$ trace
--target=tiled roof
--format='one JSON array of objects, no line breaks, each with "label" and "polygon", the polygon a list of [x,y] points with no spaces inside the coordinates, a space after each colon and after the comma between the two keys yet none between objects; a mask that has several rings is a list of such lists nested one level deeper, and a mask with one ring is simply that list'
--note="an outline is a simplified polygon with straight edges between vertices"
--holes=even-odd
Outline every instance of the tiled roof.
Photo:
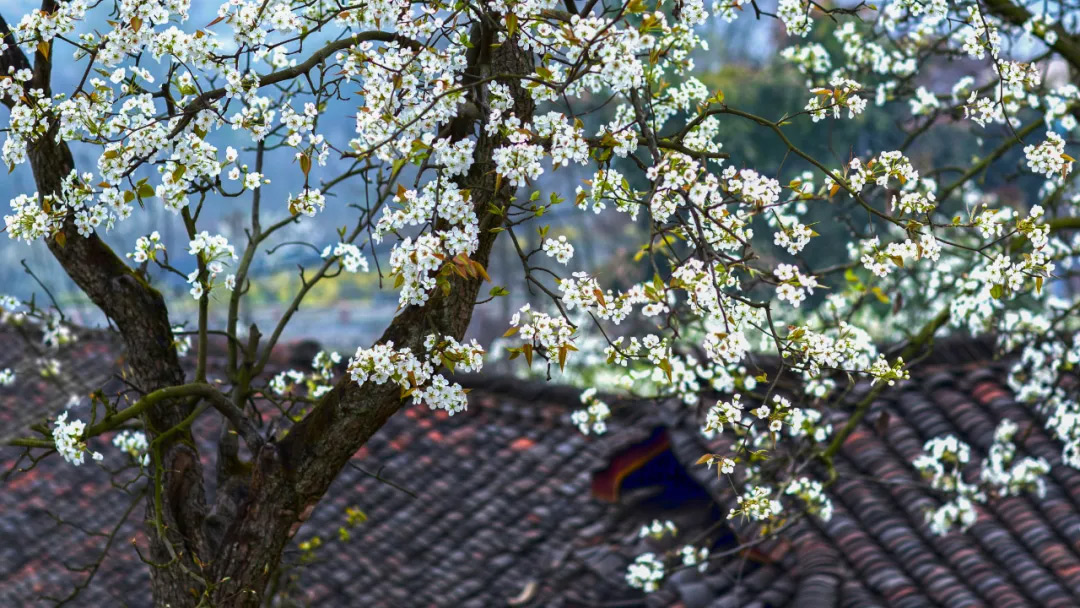
[{"label": "tiled roof", "polygon": [[[913,370],[911,380],[881,394],[855,432],[846,440],[836,464],[839,479],[829,491],[836,511],[829,523],[805,518],[770,546],[776,562],[764,566],[749,564],[741,569],[738,557],[703,574],[689,571],[663,591],[689,608],[816,606],[866,607],[1080,606],[1080,472],[1061,463],[1061,445],[1046,436],[1041,418],[1031,407],[1016,402],[1004,381],[1009,364],[988,359],[980,348],[959,348]],[[910,464],[930,437],[953,434],[972,446],[972,471],[990,447],[996,425],[1005,417],[1019,424],[1018,453],[1046,458],[1052,464],[1045,497],[1024,495],[992,500],[978,509],[978,520],[966,533],[932,534],[924,522],[924,512],[940,505],[940,497],[927,490]],[[683,462],[691,462],[704,451],[724,451],[725,445],[709,444],[696,432],[674,433],[675,451]],[[702,466],[691,471],[720,501],[731,502],[730,489]],[[712,592],[694,594],[693,584],[704,583]],[[835,412],[833,425],[843,424],[848,412]],[[742,578],[723,571],[734,569]]]},{"label": "tiled roof", "polygon": [[[0,469],[5,475],[0,490],[0,606],[55,605],[35,598],[45,597],[64,598],[86,575],[69,572],[63,564],[78,568],[93,562],[108,539],[97,534],[108,534],[130,505],[121,491],[112,489],[107,473],[93,466],[72,467],[54,455],[22,473],[17,470],[32,466],[15,448],[1,448]],[[116,387],[111,379],[121,353],[106,333],[80,332],[79,341],[55,351],[40,346],[40,336],[29,328],[18,330],[6,325],[0,332],[0,369],[9,368],[15,371],[18,381],[11,387],[0,387],[0,441],[28,434],[28,427],[64,410],[71,396],[86,396],[89,391],[105,386]],[[117,588],[99,585],[85,591],[81,599],[89,605],[112,605],[138,586],[127,587],[125,571],[144,569],[130,547],[124,547],[134,528],[130,523],[113,543],[120,546],[98,576],[118,582]],[[38,358],[55,358],[60,364],[58,376],[47,378],[40,376]]]},{"label": "tiled roof", "polygon": [[[584,438],[569,422],[569,412],[577,406],[577,390],[487,378],[470,396],[470,409],[452,417],[415,406],[400,411],[355,457],[285,551],[288,568],[277,584],[282,606],[632,606],[698,608],[873,606],[1080,606],[1080,472],[1060,465],[1060,446],[1047,437],[1031,408],[1016,403],[1001,379],[1007,366],[990,360],[986,349],[975,342],[951,343],[913,371],[912,380],[882,394],[836,460],[840,479],[830,490],[836,513],[829,523],[805,519],[749,551],[731,551],[731,533],[721,523],[733,497],[710,470],[692,464],[704,451],[723,451],[697,433],[697,418],[653,406],[618,407],[608,435]],[[50,605],[41,595],[63,596],[85,577],[62,567],[90,562],[109,539],[83,532],[108,532],[130,504],[97,466],[72,467],[53,455],[28,473],[11,476],[0,492],[0,606]],[[991,502],[968,533],[932,536],[923,522],[924,510],[938,505],[939,498],[924,490],[910,464],[928,438],[952,432],[983,455],[1002,416],[1020,423],[1020,452],[1046,458],[1054,465],[1043,500],[1027,495]],[[714,530],[714,555],[731,552],[704,572],[684,568],[671,574],[662,590],[647,596],[625,585],[625,567],[636,554],[656,548],[636,536],[641,525],[655,518],[676,521],[680,544],[706,530]],[[142,505],[135,505],[94,582],[71,606],[147,606],[147,569],[129,543],[140,536]],[[67,393],[39,386],[40,396],[0,392],[4,428],[62,410]],[[117,349],[95,333],[72,350],[70,368],[101,371],[100,360],[115,361]],[[346,522],[350,506],[362,510],[368,520],[351,528]],[[196,432],[205,439],[217,436],[209,418]],[[21,359],[0,331],[0,352]],[[310,359],[311,345],[294,346],[297,361]],[[0,466],[11,467],[13,451],[0,451]],[[46,508],[83,529],[57,524]],[[317,535],[323,542],[312,552],[300,548]],[[838,426],[849,414],[840,406],[831,415]],[[294,365],[287,353],[278,358],[279,365]],[[350,539],[337,537],[343,526]]]},{"label": "tiled roof", "polygon": [[[106,383],[114,371],[119,351],[105,332],[77,331],[81,339],[57,351],[40,345],[40,335],[32,327],[18,328],[3,326],[0,330],[0,370],[11,369],[19,380],[14,386],[6,387],[0,385],[0,442],[25,434],[29,425],[40,421],[43,413],[58,413],[73,394],[82,396]],[[56,359],[60,364],[60,372],[56,377],[45,378],[38,371],[42,368],[37,359]]]}]

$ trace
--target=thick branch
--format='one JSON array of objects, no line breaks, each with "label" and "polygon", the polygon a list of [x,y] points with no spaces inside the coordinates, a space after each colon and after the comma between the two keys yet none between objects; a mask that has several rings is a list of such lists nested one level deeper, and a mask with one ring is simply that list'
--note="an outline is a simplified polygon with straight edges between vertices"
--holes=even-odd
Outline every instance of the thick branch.
[{"label": "thick branch", "polygon": [[[257,446],[261,442],[257,431],[242,415],[227,397],[210,384],[200,383],[193,383],[161,388],[146,395],[133,404],[106,417],[99,422],[87,428],[82,436],[84,440],[118,429],[126,422],[142,415],[150,408],[167,401],[188,397],[199,397],[207,400],[241,430],[241,434],[249,444]],[[50,441],[44,446],[38,445],[41,440],[26,438],[13,440],[10,445],[17,445],[35,447],[51,447]]]}]

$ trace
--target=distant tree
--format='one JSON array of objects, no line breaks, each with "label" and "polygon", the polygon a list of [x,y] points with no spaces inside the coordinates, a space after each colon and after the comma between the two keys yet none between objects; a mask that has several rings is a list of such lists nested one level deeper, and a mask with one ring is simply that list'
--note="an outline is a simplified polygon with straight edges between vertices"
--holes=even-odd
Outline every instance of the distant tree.
[{"label": "distant tree", "polygon": [[[542,0],[440,1],[229,0],[210,24],[189,22],[190,0],[46,0],[17,23],[0,20],[0,97],[10,116],[1,158],[6,166],[31,165],[38,190],[15,197],[5,221],[9,238],[46,244],[68,275],[107,316],[126,344],[128,381],[138,396],[127,403],[96,393],[90,424],[66,412],[12,444],[38,455],[54,450],[78,466],[107,433],[147,472],[147,532],[153,596],[156,606],[254,606],[261,602],[289,539],[354,453],[408,400],[455,413],[466,407],[466,392],[445,373],[481,370],[483,349],[463,338],[475,308],[508,292],[485,283],[492,244],[500,237],[513,243],[525,282],[551,302],[522,308],[509,321],[504,352],[528,366],[564,367],[598,354],[620,391],[710,405],[707,430],[744,436],[737,452],[704,456],[743,498],[731,515],[769,521],[832,511],[822,488],[835,476],[832,459],[881,389],[907,376],[906,367],[948,326],[997,335],[1002,349],[1025,348],[1011,380],[1019,395],[1053,411],[1051,431],[1066,443],[1066,462],[1079,466],[1077,402],[1056,380],[1080,361],[1072,277],[1078,195],[1066,139],[1076,128],[1080,47],[1074,3],[983,0],[841,4],[780,0],[774,14],[757,2]],[[317,353],[312,371],[262,378],[273,349],[311,289],[345,272],[373,272],[399,293],[400,308],[375,345],[358,347],[342,377],[334,379],[334,354]],[[792,44],[778,53],[807,80],[797,106],[764,99],[765,116],[732,105],[692,75],[709,9],[721,20],[777,17]],[[650,227],[641,242],[621,243],[650,280],[616,292],[603,275],[558,273],[575,249],[544,225],[545,211],[567,203],[588,212],[645,217]],[[1002,428],[1002,447],[975,484],[959,475],[970,454],[952,438],[930,443],[918,466],[949,499],[930,519],[937,531],[970,524],[973,501],[1037,486],[1046,462],[1012,458],[1010,429]],[[282,255],[266,244],[314,224],[321,267],[302,270],[302,285],[273,329],[238,326],[255,256]],[[794,124],[822,142],[828,126],[890,104],[907,105],[897,149],[853,157],[846,142],[819,159],[787,135]],[[167,251],[156,232],[139,239],[125,259],[98,236],[146,207],[161,205],[189,237],[187,251]],[[780,143],[777,177],[746,167],[738,149],[722,148],[726,126],[741,123]],[[1021,170],[1046,178],[1036,201],[1013,210],[980,186],[986,174],[1009,174],[1022,148]],[[906,152],[929,133],[970,131],[960,166],[915,166]],[[201,416],[221,416],[231,430],[218,441],[216,498],[210,503],[191,424]],[[171,273],[184,277],[199,311],[191,336],[176,328],[154,280]],[[819,410],[860,375],[875,384],[842,429],[823,426]],[[690,546],[679,555],[640,557],[627,574],[629,584],[653,590],[675,558],[692,565],[708,558]],[[204,208],[240,204],[251,207],[243,245],[207,231]],[[362,184],[354,224],[338,228],[319,221],[331,192],[341,184]],[[5,313],[40,323],[49,344],[67,340],[59,314],[7,298]],[[602,432],[609,408],[590,389],[574,419],[588,434]],[[206,382],[210,334],[227,339],[227,386]],[[590,166],[591,180],[534,190],[538,178],[573,163]],[[824,21],[834,22],[838,51],[800,40]],[[351,134],[320,129],[320,117],[337,113],[356,117]],[[54,91],[53,68],[62,61],[82,76],[66,91]],[[293,175],[263,174],[272,154],[294,160]],[[785,374],[798,378],[806,392],[780,396],[776,381]],[[186,378],[178,351],[193,341],[198,364]],[[94,166],[75,166],[70,145],[95,150]],[[764,375],[752,364],[759,353],[775,355],[780,367]],[[259,398],[277,405],[273,426],[252,405]],[[380,263],[374,245],[386,239],[394,246]],[[782,436],[789,448],[760,464]],[[904,342],[896,351],[878,351],[881,340]]]}]

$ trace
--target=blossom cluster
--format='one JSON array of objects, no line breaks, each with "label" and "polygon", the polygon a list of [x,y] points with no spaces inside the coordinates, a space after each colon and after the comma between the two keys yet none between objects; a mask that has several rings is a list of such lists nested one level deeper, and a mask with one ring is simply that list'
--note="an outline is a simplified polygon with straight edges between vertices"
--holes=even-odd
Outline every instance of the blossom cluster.
[{"label": "blossom cluster", "polygon": [[669,534],[673,536],[678,535],[678,529],[672,521],[666,519],[664,522],[654,519],[651,523],[643,526],[639,531],[638,538],[644,538],[649,537],[655,539],[660,539]]},{"label": "blossom cluster", "polygon": [[161,241],[161,237],[159,232],[155,230],[150,235],[139,237],[136,241],[134,251],[126,254],[127,257],[137,263],[142,263],[157,259],[157,251],[165,251],[165,246]]},{"label": "blossom cluster", "polygon": [[567,240],[565,236],[559,236],[558,239],[545,239],[543,243],[543,252],[554,259],[561,264],[568,264],[573,256],[574,248]]},{"label": "blossom cluster", "polygon": [[1009,419],[1003,419],[998,426],[977,481],[971,483],[965,476],[965,471],[971,461],[972,451],[969,445],[951,435],[933,438],[927,441],[923,449],[924,453],[913,461],[913,465],[928,480],[933,489],[946,493],[950,497],[941,506],[927,512],[926,520],[935,534],[946,534],[956,525],[962,531],[971,526],[978,517],[976,505],[987,502],[989,496],[1005,496],[1016,495],[1024,491],[1033,491],[1040,497],[1046,492],[1042,478],[1049,470],[1049,463],[1042,458],[1028,457],[1016,459],[1015,435],[1020,427]]},{"label": "blossom cluster", "polygon": [[738,516],[757,521],[767,521],[780,514],[784,510],[781,502],[773,496],[773,490],[766,486],[755,486],[747,489],[742,495],[736,497],[737,505],[730,509],[726,519],[733,519]]},{"label": "blossom cluster", "polygon": [[653,553],[649,552],[637,556],[632,564],[627,569],[626,578],[627,582],[631,587],[641,589],[646,592],[652,592],[657,590],[665,575],[665,564]]},{"label": "blossom cluster", "polygon": [[918,180],[919,174],[914,168],[910,160],[899,151],[888,151],[881,154],[863,164],[858,158],[852,159],[849,164],[851,172],[849,179],[852,189],[857,192],[863,190],[866,184],[873,183],[879,186],[887,186],[891,178],[897,181],[902,185]]},{"label": "blossom cluster", "polygon": [[853,119],[865,110],[867,103],[866,99],[856,94],[862,87],[858,82],[838,76],[829,81],[831,88],[815,88],[810,91],[814,95],[807,104],[805,108],[810,114],[814,123],[826,118],[827,114],[831,113],[835,119],[840,119],[843,108],[848,110],[848,119]]},{"label": "blossom cluster", "polygon": [[774,233],[774,244],[784,249],[791,255],[795,255],[804,249],[814,235],[814,231],[809,227],[799,222],[795,221],[791,225],[782,227]]},{"label": "blossom cluster", "polygon": [[825,491],[823,484],[819,481],[805,477],[801,477],[791,482],[785,490],[785,494],[798,497],[807,505],[808,511],[816,515],[822,520],[828,522],[833,516],[833,503]]},{"label": "blossom cluster", "polygon": [[391,273],[398,277],[399,300],[402,305],[421,305],[426,302],[439,283],[435,275],[449,260],[472,254],[477,249],[479,232],[477,217],[468,192],[457,187],[444,175],[417,190],[400,189],[393,201],[400,209],[384,208],[384,214],[376,226],[374,239],[377,244],[389,233],[398,231],[408,226],[422,226],[433,222],[437,209],[441,228],[412,237],[406,237],[395,244],[390,256]]},{"label": "blossom cluster", "polygon": [[271,379],[268,386],[276,395],[285,396],[292,394],[296,388],[302,385],[306,388],[307,395],[316,400],[333,389],[331,383],[334,377],[335,368],[341,361],[341,355],[335,351],[320,350],[314,357],[311,363],[312,371],[307,373],[292,369],[281,371]]},{"label": "blossom cluster", "polygon": [[560,280],[558,285],[559,291],[563,294],[561,300],[568,311],[578,308],[592,312],[599,318],[618,324],[631,313],[633,304],[641,301],[641,293],[622,294],[617,296],[610,290],[605,291],[600,288],[598,280],[584,272],[574,272],[572,276]]},{"label": "blossom cluster", "polygon": [[289,198],[288,205],[290,213],[295,215],[300,214],[310,217],[314,216],[325,208],[325,197],[319,189],[304,189],[299,195]]},{"label": "blossom cluster", "polygon": [[436,365],[445,365],[453,371],[478,371],[482,368],[484,351],[475,340],[465,344],[460,343],[452,337],[429,334],[424,343],[425,352],[418,356],[407,347],[395,349],[392,342],[382,343],[366,349],[361,346],[349,360],[347,372],[352,380],[362,385],[370,381],[377,385],[393,382],[401,388],[403,397],[411,396],[414,402],[426,404],[432,409],[443,409],[452,415],[467,408],[466,392],[459,383],[452,383],[443,376],[436,373]]},{"label": "blossom cluster", "polygon": [[1065,177],[1071,170],[1074,160],[1064,152],[1065,141],[1061,136],[1051,130],[1046,136],[1046,140],[1038,145],[1028,145],[1023,149],[1029,167],[1033,172],[1045,175],[1048,179],[1058,175]]},{"label": "blossom cluster", "polygon": [[692,567],[697,567],[698,571],[703,572],[707,569],[710,550],[706,547],[695,547],[691,545],[685,545],[679,551],[679,555],[683,566]]},{"label": "blossom cluster", "polygon": [[805,300],[808,294],[813,294],[814,290],[819,284],[815,277],[803,274],[796,266],[789,264],[779,264],[773,271],[774,275],[778,282],[776,292],[778,300],[789,302],[792,306],[797,307]]},{"label": "blossom cluster", "polygon": [[[189,244],[189,254],[198,257],[200,264],[206,268],[197,268],[187,275],[187,282],[192,286],[190,292],[193,298],[197,300],[210,293],[217,284],[216,280],[219,275],[225,272],[225,265],[230,261],[236,260],[237,256],[234,249],[223,235],[210,235],[207,231],[203,231],[194,237]],[[235,288],[235,275],[230,274],[225,278],[224,285],[226,289],[231,290]]]},{"label": "blossom cluster", "polygon": [[103,460],[103,455],[98,452],[89,450],[83,437],[86,430],[85,423],[77,419],[68,420],[68,412],[64,411],[55,421],[52,430],[52,435],[56,451],[67,461],[77,467],[84,462],[86,453],[90,452],[92,459],[98,461]]},{"label": "blossom cluster", "polygon": [[573,344],[575,329],[566,319],[552,316],[532,309],[531,305],[526,304],[513,315],[510,321],[511,330],[510,334],[516,333],[525,343],[523,349],[527,348],[526,357],[531,358],[532,348],[541,349],[546,352],[559,352],[565,358],[566,352],[576,350]]},{"label": "blossom cluster", "polygon": [[574,410],[571,415],[571,420],[580,430],[583,434],[587,435],[591,433],[599,435],[607,431],[606,420],[610,417],[611,413],[609,406],[597,397],[597,389],[593,387],[583,391],[580,398],[581,403],[585,405],[585,409]]},{"label": "blossom cluster", "polygon": [[145,433],[138,431],[125,430],[118,433],[113,439],[113,445],[125,452],[136,462],[144,467],[149,465],[149,445]]},{"label": "blossom cluster", "polygon": [[342,266],[347,272],[354,273],[361,271],[367,272],[370,267],[366,258],[357,246],[351,243],[341,242],[335,245],[329,245],[325,247],[321,254],[321,258],[337,258]]}]

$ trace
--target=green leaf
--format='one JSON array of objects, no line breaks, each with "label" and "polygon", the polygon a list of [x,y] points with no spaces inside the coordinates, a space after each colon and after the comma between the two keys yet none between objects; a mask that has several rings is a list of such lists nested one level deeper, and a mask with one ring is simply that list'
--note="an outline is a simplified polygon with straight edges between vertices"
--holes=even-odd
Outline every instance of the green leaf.
[{"label": "green leaf", "polygon": [[451,371],[451,373],[455,373],[455,364],[444,352],[440,357],[443,365]]},{"label": "green leaf", "polygon": [[672,381],[672,368],[669,360],[664,358],[657,366],[666,373],[669,383],[673,382]]}]

